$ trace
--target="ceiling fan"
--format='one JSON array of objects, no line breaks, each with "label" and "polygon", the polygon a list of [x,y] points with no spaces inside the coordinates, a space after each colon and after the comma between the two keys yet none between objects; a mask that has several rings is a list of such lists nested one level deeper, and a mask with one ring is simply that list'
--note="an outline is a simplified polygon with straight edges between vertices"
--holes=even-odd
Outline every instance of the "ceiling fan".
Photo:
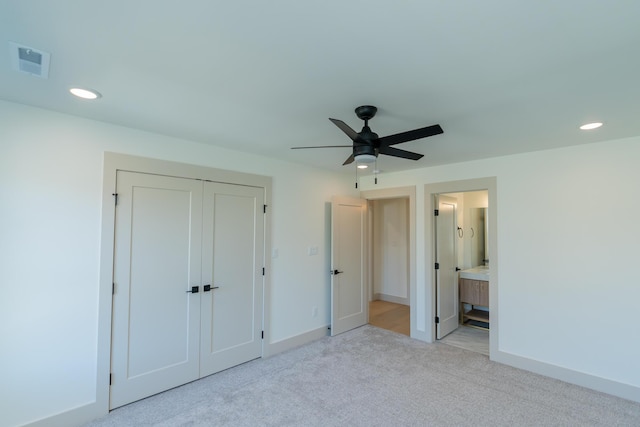
[{"label": "ceiling fan", "polygon": [[352,147],[353,151],[351,155],[347,158],[343,165],[351,164],[354,160],[358,163],[370,163],[374,162],[379,154],[381,154],[413,160],[419,160],[424,155],[391,147],[393,145],[436,135],[443,133],[443,129],[438,124],[379,138],[377,134],[372,131],[368,125],[368,121],[375,116],[377,110],[376,106],[359,106],[355,110],[356,115],[365,122],[361,132],[358,133],[341,120],[330,118],[330,120],[348,136],[350,137],[353,142],[352,146],[344,145],[316,146],[304,147],[292,147],[292,149],[327,148],[331,148]]}]

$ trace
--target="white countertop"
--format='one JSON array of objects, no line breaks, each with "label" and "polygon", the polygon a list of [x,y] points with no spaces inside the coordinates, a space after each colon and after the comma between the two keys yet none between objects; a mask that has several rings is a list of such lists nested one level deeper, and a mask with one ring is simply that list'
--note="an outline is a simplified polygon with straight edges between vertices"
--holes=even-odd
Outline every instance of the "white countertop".
[{"label": "white countertop", "polygon": [[489,281],[489,273],[490,271],[488,266],[479,266],[468,269],[460,271],[460,278],[463,278],[477,280]]}]

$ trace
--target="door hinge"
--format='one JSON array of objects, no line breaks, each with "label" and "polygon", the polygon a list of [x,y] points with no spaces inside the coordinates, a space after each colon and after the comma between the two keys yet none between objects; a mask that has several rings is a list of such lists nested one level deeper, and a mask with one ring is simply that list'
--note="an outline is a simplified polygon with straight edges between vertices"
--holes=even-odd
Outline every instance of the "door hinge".
[{"label": "door hinge", "polygon": [[111,387],[112,383],[112,375],[110,372],[109,377],[109,384]]},{"label": "door hinge", "polygon": [[262,339],[264,339],[264,331],[262,331],[261,336]]},{"label": "door hinge", "polygon": [[436,209],[434,211],[434,216],[439,216],[439,211],[440,210]]},{"label": "door hinge", "polygon": [[114,196],[114,202],[117,207],[118,201],[118,193],[112,193],[112,196]]},{"label": "door hinge", "polygon": [[266,215],[267,206],[265,203],[263,206],[263,213],[265,213]]},{"label": "door hinge", "polygon": [[262,275],[265,276],[265,267],[263,267],[262,270]]},{"label": "door hinge", "polygon": [[439,324],[439,318],[437,315],[435,318],[435,323],[438,324]]},{"label": "door hinge", "polygon": [[115,293],[115,283],[112,283],[112,295],[116,294]]},{"label": "door hinge", "polygon": [[435,268],[437,271],[439,268],[439,262],[438,264],[436,261],[434,269]]}]

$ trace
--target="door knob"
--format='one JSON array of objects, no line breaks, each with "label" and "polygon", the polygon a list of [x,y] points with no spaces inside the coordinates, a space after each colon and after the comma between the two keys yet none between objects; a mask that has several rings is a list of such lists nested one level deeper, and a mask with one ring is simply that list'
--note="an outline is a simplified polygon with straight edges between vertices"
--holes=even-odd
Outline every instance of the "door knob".
[{"label": "door knob", "polygon": [[203,291],[206,292],[208,292],[214,289],[218,289],[220,287],[218,286],[212,286],[208,284],[209,285],[204,285]]},{"label": "door knob", "polygon": [[336,270],[331,271],[332,276],[333,275],[337,275],[343,273],[343,271],[340,271],[336,269]]},{"label": "door knob", "polygon": [[458,266],[457,268],[456,266],[455,271],[461,271],[461,270]]},{"label": "door knob", "polygon": [[192,285],[191,290],[185,292],[188,293],[198,293],[199,291],[199,286],[193,286]]}]

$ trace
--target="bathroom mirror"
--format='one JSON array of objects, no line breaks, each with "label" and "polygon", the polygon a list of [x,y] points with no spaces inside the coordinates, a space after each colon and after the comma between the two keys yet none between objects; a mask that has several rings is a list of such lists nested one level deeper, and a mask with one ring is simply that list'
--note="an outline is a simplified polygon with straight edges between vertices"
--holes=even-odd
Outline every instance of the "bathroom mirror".
[{"label": "bathroom mirror", "polygon": [[487,240],[488,232],[488,227],[487,208],[471,208],[470,210],[469,232],[469,236],[471,244],[471,262],[473,267],[488,265],[488,244]]}]

